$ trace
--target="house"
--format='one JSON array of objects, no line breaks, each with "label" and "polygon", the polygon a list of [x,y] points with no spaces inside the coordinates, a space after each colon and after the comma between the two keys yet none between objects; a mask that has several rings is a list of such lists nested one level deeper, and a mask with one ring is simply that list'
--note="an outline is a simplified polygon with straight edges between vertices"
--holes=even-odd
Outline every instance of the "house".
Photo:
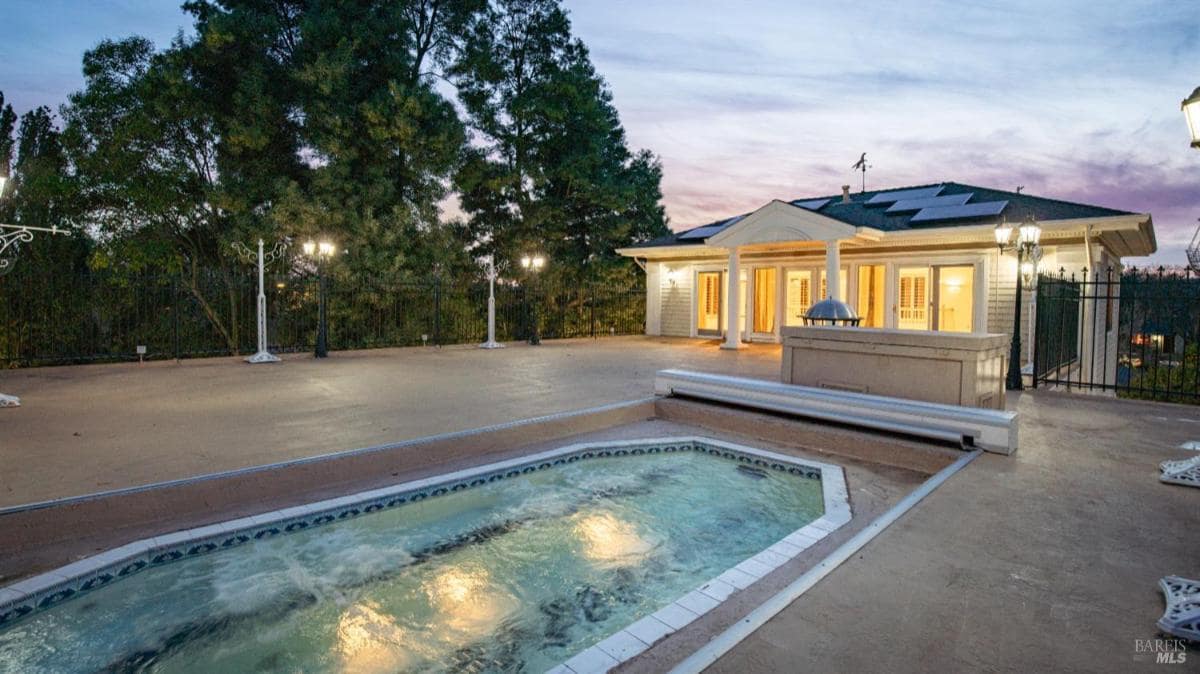
[{"label": "house", "polygon": [[[618,250],[644,267],[647,279],[646,334],[654,335],[721,338],[723,348],[735,349],[747,341],[779,342],[782,326],[800,325],[809,305],[830,295],[855,308],[864,326],[919,330],[1012,333],[1018,263],[1014,253],[999,250],[994,229],[1002,220],[1016,226],[1032,215],[1041,227],[1042,270],[1120,269],[1122,257],[1149,255],[1157,249],[1151,215],[951,182],[936,184],[854,193],[844,186],[840,195],[769,202],[756,210]],[[1114,307],[1105,312],[1089,311],[1090,320],[1103,322],[1098,331],[1080,330],[1091,342],[1116,329]],[[1023,320],[1023,343],[1031,346],[1031,319]],[[1115,333],[1106,343],[1116,347]],[[1030,348],[1022,360],[1032,360]]]}]

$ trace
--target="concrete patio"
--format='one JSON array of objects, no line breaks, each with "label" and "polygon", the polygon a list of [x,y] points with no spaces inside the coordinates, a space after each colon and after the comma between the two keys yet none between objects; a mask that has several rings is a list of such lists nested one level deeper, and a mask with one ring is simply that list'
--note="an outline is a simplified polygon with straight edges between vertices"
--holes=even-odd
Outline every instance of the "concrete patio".
[{"label": "concrete patio", "polygon": [[616,338],[547,341],[535,348],[521,343],[490,351],[467,347],[387,349],[333,353],[325,360],[314,360],[310,354],[286,355],[282,364],[252,366],[231,358],[39,368],[0,372],[0,391],[22,397],[22,407],[0,410],[1,507],[60,498],[329,453],[584,408],[652,395],[655,370],[676,367],[777,378],[780,347],[760,344],[739,352],[721,351],[710,342],[684,339]]},{"label": "concrete patio", "polygon": [[[1135,639],[1154,639],[1163,604],[1155,583],[1164,574],[1200,578],[1200,490],[1157,483],[1157,462],[1189,455],[1175,447],[1200,437],[1200,408],[1039,392],[1009,398],[1009,407],[1021,413],[1021,449],[1012,457],[983,454],[848,561],[716,663],[711,671],[1130,671],[1154,667],[1154,655],[1136,652]],[[640,338],[560,341],[489,352],[463,348],[388,350],[336,354],[325,363],[294,355],[278,366],[246,366],[232,359],[9,371],[0,376],[0,390],[23,396],[24,407],[0,412],[0,505],[12,505],[218,471],[451,431],[648,396],[655,369],[678,367],[773,379],[778,376],[779,347],[755,347],[739,352],[720,351],[710,342]],[[621,671],[660,672],[702,646],[710,635],[695,631],[667,639]]]}]

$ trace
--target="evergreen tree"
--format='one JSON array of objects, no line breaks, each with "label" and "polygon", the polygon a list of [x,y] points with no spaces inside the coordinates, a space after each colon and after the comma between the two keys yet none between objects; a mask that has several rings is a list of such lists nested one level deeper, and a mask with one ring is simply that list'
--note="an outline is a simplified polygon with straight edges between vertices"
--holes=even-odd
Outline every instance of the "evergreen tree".
[{"label": "evergreen tree", "polygon": [[[434,265],[457,266],[467,263],[466,256],[452,247],[427,244],[446,238],[437,206],[448,194],[449,177],[461,154],[465,133],[452,102],[436,86],[443,68],[458,51],[463,28],[482,5],[471,0],[410,0],[403,2],[379,0],[344,0],[307,4],[294,24],[290,81],[295,88],[301,150],[310,168],[307,180],[293,184],[282,199],[280,215],[304,235],[331,234],[348,252],[340,269],[360,278],[425,278]],[[227,0],[221,4],[250,13],[263,3]]]},{"label": "evergreen tree", "polygon": [[607,86],[595,71],[583,43],[571,37],[569,20],[556,0],[497,0],[471,26],[463,55],[453,73],[475,137],[456,179],[464,211],[469,215],[468,232],[482,253],[495,254],[500,267],[509,267],[527,251],[539,250],[552,257],[551,274],[574,278],[596,278],[619,266],[613,248],[667,233],[659,188],[661,169],[652,154],[630,152]]}]

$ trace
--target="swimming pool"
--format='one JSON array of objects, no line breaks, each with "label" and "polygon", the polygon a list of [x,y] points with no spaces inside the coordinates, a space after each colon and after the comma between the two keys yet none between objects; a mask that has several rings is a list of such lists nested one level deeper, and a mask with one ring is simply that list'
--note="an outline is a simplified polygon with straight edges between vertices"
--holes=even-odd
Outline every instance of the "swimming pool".
[{"label": "swimming pool", "polygon": [[0,591],[0,602],[0,671],[166,671],[542,671],[565,661],[578,669],[616,663],[682,626],[783,563],[850,518],[841,468],[703,438],[670,438],[566,447],[528,457],[141,542]]}]

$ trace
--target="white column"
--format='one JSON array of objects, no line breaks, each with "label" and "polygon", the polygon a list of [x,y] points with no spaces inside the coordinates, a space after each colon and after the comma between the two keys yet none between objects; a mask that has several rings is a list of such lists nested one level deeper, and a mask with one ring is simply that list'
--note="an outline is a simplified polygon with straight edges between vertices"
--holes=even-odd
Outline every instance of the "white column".
[{"label": "white column", "polygon": [[826,286],[827,292],[826,299],[831,298],[838,298],[840,293],[840,254],[839,241],[833,240],[826,243]]},{"label": "white column", "polygon": [[737,350],[741,348],[741,326],[739,320],[739,305],[740,293],[738,255],[737,247],[730,249],[727,276],[726,326],[726,339],[720,348]]}]

